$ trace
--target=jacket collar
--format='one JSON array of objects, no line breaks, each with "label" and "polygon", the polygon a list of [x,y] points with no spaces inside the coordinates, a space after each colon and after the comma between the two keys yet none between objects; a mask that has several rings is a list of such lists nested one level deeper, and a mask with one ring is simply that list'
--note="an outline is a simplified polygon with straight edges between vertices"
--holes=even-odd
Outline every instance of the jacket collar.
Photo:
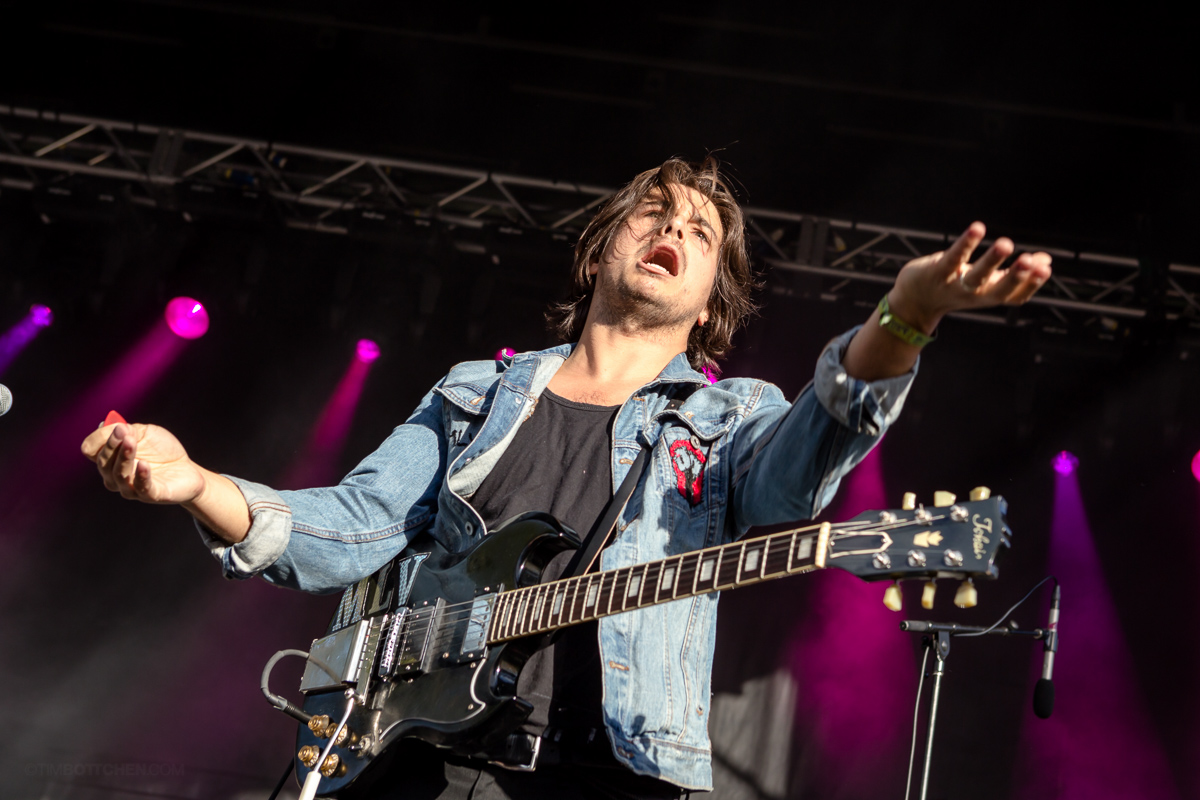
[{"label": "jacket collar", "polygon": [[[709,384],[708,379],[700,372],[692,368],[685,353],[679,353],[674,356],[655,379],[647,386],[651,386],[661,383],[672,383],[689,382],[704,386]],[[561,357],[565,360],[574,350],[578,343],[568,343],[541,351],[518,354],[504,361],[511,368],[526,367],[531,372],[537,366],[535,362],[547,357]]]}]

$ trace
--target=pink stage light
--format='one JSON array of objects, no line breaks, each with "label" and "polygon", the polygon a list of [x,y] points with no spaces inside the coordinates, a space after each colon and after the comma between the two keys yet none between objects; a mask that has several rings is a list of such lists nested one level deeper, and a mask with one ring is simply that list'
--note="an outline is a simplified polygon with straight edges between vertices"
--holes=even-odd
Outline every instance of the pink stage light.
[{"label": "pink stage light", "polygon": [[23,319],[0,336],[0,375],[4,372],[22,350],[40,333],[41,329],[51,324],[53,317],[51,310],[45,305],[33,305]]},{"label": "pink stage light", "polygon": [[364,363],[370,363],[376,360],[380,354],[380,348],[374,341],[367,339],[362,339],[358,341],[356,348],[356,356],[358,360]]},{"label": "pink stage light", "polygon": [[[335,484],[342,473],[339,464],[372,362],[378,355],[378,346],[368,340],[361,340],[358,345],[357,352],[327,402],[310,434],[303,450],[285,471],[277,483],[280,488],[299,489]],[[364,348],[370,357],[364,358]]]},{"label": "pink stage light", "polygon": [[503,347],[496,351],[494,358],[495,360],[500,361],[508,358],[512,358],[515,354],[515,349],[508,347]]},{"label": "pink stage light", "polygon": [[1197,479],[1195,480],[1200,481],[1200,451],[1198,451],[1192,460],[1191,465],[1192,474]]},{"label": "pink stage light", "polygon": [[[818,750],[806,758],[801,779],[822,797],[880,797],[903,780],[912,692],[918,677],[911,644],[898,630],[897,615],[882,605],[883,584],[866,584],[841,570],[829,569],[811,575],[809,603],[791,634],[788,651],[792,676],[796,687],[796,734]],[[848,475],[834,519],[846,519],[867,510],[888,508],[887,493],[882,471],[881,446],[871,451],[860,465]]]},{"label": "pink stage light", "polygon": [[204,335],[209,327],[209,317],[207,311],[201,303],[193,298],[180,296],[173,299],[168,303],[164,315],[167,323],[173,333],[184,339],[195,339]]},{"label": "pink stage light", "polygon": [[1078,458],[1071,453],[1065,450],[1058,453],[1052,461],[1053,466],[1056,472],[1061,475],[1069,475],[1074,473],[1079,463]]},{"label": "pink stage light", "polygon": [[36,304],[30,308],[30,318],[33,325],[37,327],[47,327],[53,323],[53,312],[48,306]]},{"label": "pink stage light", "polygon": [[[1122,624],[1096,546],[1076,473],[1057,474],[1047,569],[1062,582],[1064,639],[1055,662],[1054,681],[1058,689],[1052,717],[1037,719],[1027,703],[1011,797],[1023,800],[1115,800],[1129,798],[1180,799],[1165,750],[1146,707],[1130,644],[1122,632]],[[1030,647],[1027,685],[1032,688],[1044,665],[1041,646]],[[1042,593],[1043,602],[1050,600],[1048,591]],[[1044,610],[1035,618],[1046,619]]]}]

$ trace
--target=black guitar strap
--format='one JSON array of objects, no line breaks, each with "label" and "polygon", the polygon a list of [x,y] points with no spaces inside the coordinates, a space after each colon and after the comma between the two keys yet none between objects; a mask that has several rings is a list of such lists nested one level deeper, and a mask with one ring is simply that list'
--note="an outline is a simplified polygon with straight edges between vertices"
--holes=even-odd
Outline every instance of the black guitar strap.
[{"label": "black guitar strap", "polygon": [[[626,476],[575,554],[562,573],[562,578],[579,576],[591,571],[598,559],[598,555],[611,537],[619,517],[633,492],[644,469],[649,456],[650,450],[642,448]],[[673,398],[667,403],[666,410],[678,409],[696,387],[690,385],[680,393],[684,396]]]}]

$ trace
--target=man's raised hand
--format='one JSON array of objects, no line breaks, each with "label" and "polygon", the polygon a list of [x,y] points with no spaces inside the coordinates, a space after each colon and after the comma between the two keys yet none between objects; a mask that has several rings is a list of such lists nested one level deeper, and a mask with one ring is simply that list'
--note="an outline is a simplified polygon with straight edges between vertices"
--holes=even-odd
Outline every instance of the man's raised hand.
[{"label": "man's raised hand", "polygon": [[106,488],[127,498],[155,504],[183,504],[195,500],[205,488],[206,480],[205,471],[191,460],[178,440],[166,429],[153,425],[118,423],[101,427],[88,436],[81,445],[82,453],[96,464]]},{"label": "man's raised hand", "polygon": [[1000,305],[1018,305],[1027,301],[1051,276],[1051,257],[1045,252],[1023,253],[1008,268],[1001,269],[1004,262],[1015,250],[1014,242],[1004,237],[998,238],[976,262],[970,264],[970,258],[985,236],[986,229],[982,222],[974,222],[947,250],[911,260],[901,271],[889,296],[889,304],[898,318],[930,334],[945,314],[954,311]]}]

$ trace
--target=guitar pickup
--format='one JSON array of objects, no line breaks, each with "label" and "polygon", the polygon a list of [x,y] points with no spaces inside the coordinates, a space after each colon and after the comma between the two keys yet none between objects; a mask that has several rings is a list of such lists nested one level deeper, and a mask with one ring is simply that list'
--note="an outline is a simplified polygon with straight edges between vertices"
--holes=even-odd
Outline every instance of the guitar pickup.
[{"label": "guitar pickup", "polygon": [[439,628],[439,624],[445,604],[444,599],[438,597],[432,605],[428,601],[408,611],[407,622],[398,635],[398,643],[392,652],[395,666],[393,674],[397,677],[412,677],[427,671],[431,668],[434,654],[430,645]]}]

